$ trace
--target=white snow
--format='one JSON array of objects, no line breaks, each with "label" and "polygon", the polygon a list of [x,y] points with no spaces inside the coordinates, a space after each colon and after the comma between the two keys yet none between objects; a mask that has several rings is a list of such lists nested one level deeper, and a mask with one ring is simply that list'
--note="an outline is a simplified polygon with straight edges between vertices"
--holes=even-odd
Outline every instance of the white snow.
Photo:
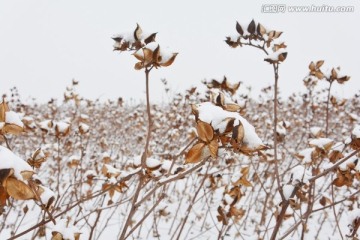
[{"label": "white snow", "polygon": [[105,168],[106,168],[106,172],[112,176],[119,176],[121,172],[120,170],[115,168],[112,166],[108,164],[104,164]]},{"label": "white snow", "polygon": [[76,155],[71,155],[68,159],[69,163],[70,162],[74,160],[80,160],[80,156]]},{"label": "white snow", "polygon": [[229,205],[235,200],[228,194],[225,194],[224,197],[224,199],[228,206]]},{"label": "white snow", "polygon": [[72,240],[74,240],[74,234],[79,233],[81,233],[79,229],[70,222],[69,224],[67,219],[60,219],[55,221],[57,221],[57,224],[52,226],[50,225],[52,232],[58,232],[62,234],[63,239]]},{"label": "white snow", "polygon": [[320,138],[316,139],[313,139],[309,141],[310,146],[315,146],[319,148],[323,149],[328,145],[333,143],[335,142],[331,139],[327,138]]},{"label": "white snow", "polygon": [[41,202],[45,205],[47,205],[49,202],[50,198],[54,197],[55,199],[55,193],[50,189],[41,185],[42,186],[38,186],[44,190],[45,191],[40,194]]},{"label": "white snow", "polygon": [[69,123],[61,121],[55,123],[57,124],[55,125],[58,132],[63,133],[64,133],[69,129],[70,125]]},{"label": "white snow", "polygon": [[352,133],[352,138],[359,139],[360,137],[360,125],[356,125],[353,130]]},{"label": "white snow", "polygon": [[161,164],[161,163],[158,159],[152,158],[148,158],[147,157],[146,162],[147,167],[151,168],[155,168],[160,166]]},{"label": "white snow", "polygon": [[312,127],[311,126],[310,131],[313,136],[317,136],[321,131],[321,128],[319,127]]},{"label": "white snow", "polygon": [[279,59],[279,55],[286,52],[286,49],[284,48],[280,48],[279,50],[268,55],[265,59],[269,59],[273,61],[278,61]]},{"label": "white snow", "polygon": [[23,123],[29,127],[33,129],[34,128],[36,128],[36,126],[33,118],[29,116],[26,116],[22,118]]},{"label": "white snow", "polygon": [[20,117],[16,112],[12,111],[9,111],[5,113],[5,122],[9,124],[13,124],[19,126],[19,127],[23,127],[24,126],[22,121],[21,121]]},{"label": "white snow", "polygon": [[17,179],[22,180],[24,180],[21,174],[21,172],[25,171],[29,171],[33,172],[33,170],[29,164],[25,161],[14,154],[13,152],[6,148],[2,146],[0,146],[0,169],[13,169],[14,171],[14,175]]},{"label": "white snow", "polygon": [[345,146],[345,144],[341,142],[337,142],[332,146],[331,150],[335,151],[339,151],[339,152],[343,151],[343,150]]},{"label": "white snow", "polygon": [[298,183],[308,183],[308,181],[312,176],[311,172],[310,172],[303,167],[302,165],[299,165],[295,167],[291,170],[292,180],[292,184],[294,185]]},{"label": "white snow", "polygon": [[85,133],[89,131],[90,128],[89,125],[88,125],[84,123],[80,123],[79,125],[79,129],[81,129],[81,131]]},{"label": "white snow", "polygon": [[292,193],[294,189],[294,186],[287,184],[283,186],[283,193],[286,200],[288,200],[291,196]]},{"label": "white snow", "polygon": [[196,104],[197,109],[199,112],[199,119],[212,125],[213,128],[220,131],[220,133],[223,133],[224,129],[223,125],[223,121],[228,118],[235,118],[234,126],[238,125],[240,121],[244,128],[244,138],[243,140],[247,147],[255,149],[264,145],[262,141],[258,136],[255,131],[255,129],[247,120],[240,116],[240,114],[235,112],[229,112],[224,110],[220,107],[214,105],[210,102],[203,102],[205,103]]},{"label": "white snow", "polygon": [[39,126],[40,128],[47,131],[51,131],[53,128],[53,124],[52,120],[45,120],[41,122],[40,121]]},{"label": "white snow", "polygon": [[357,219],[360,219],[360,209],[355,209],[351,211],[350,211],[348,216],[348,220],[350,225],[354,223],[352,222]]}]

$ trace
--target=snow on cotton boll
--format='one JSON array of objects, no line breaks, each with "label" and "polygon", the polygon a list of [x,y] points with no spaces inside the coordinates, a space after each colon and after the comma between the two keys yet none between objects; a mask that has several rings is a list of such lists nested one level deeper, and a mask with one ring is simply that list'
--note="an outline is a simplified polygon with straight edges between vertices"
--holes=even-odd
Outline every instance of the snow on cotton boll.
[{"label": "snow on cotton boll", "polygon": [[350,145],[354,150],[359,150],[360,148],[360,125],[356,125],[351,134],[351,138]]},{"label": "snow on cotton boll", "polygon": [[52,230],[51,235],[52,233],[52,240],[66,240],[64,239],[73,240],[79,240],[80,238],[81,231],[68,219],[61,219],[57,221],[57,222],[54,226],[50,226],[51,230]]},{"label": "snow on cotton boll", "polygon": [[154,42],[152,42],[142,47],[144,48],[140,49],[133,54],[140,62],[136,63],[135,66],[135,70],[139,70],[143,68],[152,67],[158,68],[159,67],[166,67],[171,65],[174,61],[178,53],[170,53],[165,51],[161,49],[159,44]]},{"label": "snow on cotton boll", "polygon": [[115,41],[114,46],[114,51],[124,51],[137,50],[149,43],[155,41],[156,35],[158,33],[145,33],[137,23],[135,30],[131,32],[121,33],[113,36],[112,39]]},{"label": "snow on cotton boll", "polygon": [[18,113],[11,111],[10,110],[4,98],[3,100],[0,104],[0,134],[12,134],[17,135],[24,131],[24,125]]},{"label": "snow on cotton boll", "polygon": [[253,126],[237,112],[231,112],[224,109],[209,102],[205,102],[200,104],[192,105],[192,111],[195,117],[197,123],[198,143],[191,148],[186,156],[186,163],[194,163],[199,162],[209,157],[216,158],[218,150],[219,144],[223,146],[230,147],[236,152],[240,152],[249,155],[255,151],[261,150],[266,148],[262,141],[257,135]]}]

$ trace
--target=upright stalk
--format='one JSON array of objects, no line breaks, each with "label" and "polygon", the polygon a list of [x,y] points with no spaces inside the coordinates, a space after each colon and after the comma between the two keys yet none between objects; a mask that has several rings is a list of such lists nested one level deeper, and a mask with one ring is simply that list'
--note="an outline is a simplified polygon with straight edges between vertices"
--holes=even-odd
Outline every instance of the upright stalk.
[{"label": "upright stalk", "polygon": [[274,88],[274,120],[273,118],[274,130],[273,134],[274,142],[274,153],[275,171],[275,175],[280,195],[281,195],[282,203],[282,209],[280,213],[280,214],[276,220],[276,224],[274,228],[270,239],[275,240],[285,214],[287,208],[289,204],[289,201],[284,197],[283,190],[281,186],[279,172],[278,166],[277,145],[277,124],[278,118],[277,120],[278,94],[278,77],[279,79],[278,70],[278,64],[274,63],[273,62],[274,74],[274,81],[275,79]]},{"label": "upright stalk", "polygon": [[150,104],[149,93],[149,74],[152,68],[152,67],[150,68],[145,68],[146,86],[146,101],[147,107],[148,125],[147,134],[145,147],[141,159],[141,164],[143,169],[146,169],[146,165],[147,153],[149,145],[151,134],[152,121],[151,114]]},{"label": "upright stalk", "polygon": [[328,137],[328,133],[329,119],[329,110],[330,94],[333,81],[329,81],[330,85],[328,91],[326,110],[326,121],[325,132],[325,136]]}]

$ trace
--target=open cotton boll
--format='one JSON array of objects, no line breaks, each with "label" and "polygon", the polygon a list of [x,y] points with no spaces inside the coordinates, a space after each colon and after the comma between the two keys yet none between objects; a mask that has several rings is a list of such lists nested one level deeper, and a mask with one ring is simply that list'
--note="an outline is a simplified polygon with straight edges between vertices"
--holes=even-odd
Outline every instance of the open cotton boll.
[{"label": "open cotton boll", "polygon": [[2,146],[0,146],[0,169],[13,169],[14,171],[14,176],[19,180],[24,180],[21,174],[21,172],[25,171],[29,171],[33,172],[33,170],[29,164],[25,161],[16,155],[8,149]]},{"label": "open cotton boll", "polygon": [[43,191],[40,195],[41,202],[46,205],[48,204],[50,199],[53,198],[55,198],[55,194],[52,190],[48,188],[43,186],[39,186]]},{"label": "open cotton boll", "polygon": [[286,52],[286,49],[285,48],[281,48],[277,51],[272,53],[267,56],[266,55],[266,59],[269,59],[273,61],[278,61],[279,59],[279,55]]},{"label": "open cotton boll", "polygon": [[234,125],[235,127],[237,123],[241,122],[244,128],[244,135],[243,142],[247,147],[255,149],[264,145],[262,141],[255,132],[255,128],[245,119],[241,117],[239,113],[226,111],[221,108],[221,107],[213,105],[211,102],[205,102],[196,105],[197,109],[199,113],[199,119],[204,122],[211,124],[215,131],[218,130],[221,132],[225,131],[224,120],[228,118],[235,118]]},{"label": "open cotton boll", "polygon": [[23,127],[24,126],[18,113],[17,113],[13,111],[9,111],[5,113],[5,122],[9,124],[13,124],[19,126],[19,127]]},{"label": "open cotton boll", "polygon": [[331,139],[327,138],[319,138],[317,139],[313,139],[309,141],[309,143],[311,146],[315,146],[322,149],[326,149],[327,147],[332,145],[335,142]]}]

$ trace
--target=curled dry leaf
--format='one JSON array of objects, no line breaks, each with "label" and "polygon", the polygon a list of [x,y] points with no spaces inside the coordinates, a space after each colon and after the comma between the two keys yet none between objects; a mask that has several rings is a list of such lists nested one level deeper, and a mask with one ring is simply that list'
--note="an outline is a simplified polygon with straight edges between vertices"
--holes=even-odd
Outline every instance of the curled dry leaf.
[{"label": "curled dry leaf", "polygon": [[257,28],[257,33],[262,36],[266,33],[266,29],[265,28],[262,24],[258,23]]},{"label": "curled dry leaf", "polygon": [[210,152],[208,147],[207,147],[205,143],[197,143],[192,147],[186,155],[185,162],[186,163],[197,163],[210,156]]},{"label": "curled dry leaf", "polygon": [[212,140],[208,145],[207,145],[209,149],[211,156],[211,157],[215,159],[217,157],[218,149],[219,145],[217,139]]},{"label": "curled dry leaf", "polygon": [[143,31],[142,30],[140,26],[139,25],[138,23],[137,26],[134,32],[134,38],[137,42],[138,41],[141,39],[141,35]]},{"label": "curled dry leaf", "polygon": [[31,188],[23,182],[12,177],[8,177],[6,181],[4,186],[6,189],[8,194],[15,199],[20,200],[24,200],[35,199],[35,195]]},{"label": "curled dry leaf", "polygon": [[214,131],[211,125],[205,122],[199,120],[197,123],[197,126],[196,126],[199,138],[203,141],[207,143],[211,141],[214,137]]},{"label": "curled dry leaf", "polygon": [[316,67],[318,69],[324,64],[324,60],[319,60],[318,62],[317,60]]},{"label": "curled dry leaf", "polygon": [[228,224],[228,220],[226,216],[222,207],[220,205],[217,210],[219,215],[217,215],[217,219],[218,221],[223,223],[223,225],[227,225]]},{"label": "curled dry leaf", "polygon": [[63,240],[63,237],[61,233],[54,231],[52,232],[52,236],[51,240]]},{"label": "curled dry leaf", "polygon": [[241,122],[239,122],[239,124],[233,127],[232,138],[233,139],[238,143],[242,143],[244,136],[244,128]]},{"label": "curled dry leaf", "polygon": [[31,179],[32,175],[33,177],[34,172],[32,171],[22,171],[21,174],[24,180],[28,180]]}]

